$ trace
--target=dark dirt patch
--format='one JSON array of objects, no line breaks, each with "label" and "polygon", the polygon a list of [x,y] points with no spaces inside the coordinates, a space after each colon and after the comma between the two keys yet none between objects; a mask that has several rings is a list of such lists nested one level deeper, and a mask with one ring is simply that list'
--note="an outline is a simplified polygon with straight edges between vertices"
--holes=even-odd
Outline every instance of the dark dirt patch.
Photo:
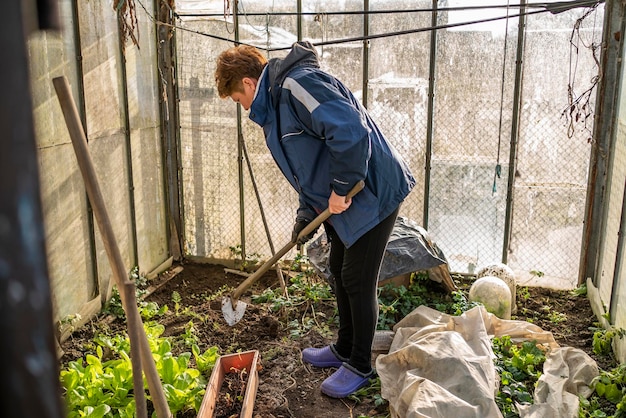
[{"label": "dark dirt patch", "polygon": [[[298,318],[294,312],[271,312],[267,307],[249,303],[241,321],[231,327],[224,320],[221,309],[221,297],[210,297],[224,287],[233,288],[245,280],[244,276],[226,272],[224,266],[217,265],[185,263],[174,276],[174,268],[149,284],[151,292],[145,299],[170,307],[169,312],[158,321],[166,327],[165,336],[182,334],[188,321],[193,320],[201,351],[216,345],[222,354],[259,349],[261,367],[257,394],[254,406],[254,416],[261,418],[297,417],[302,418],[335,418],[364,416],[375,417],[388,415],[388,406],[377,407],[369,401],[359,403],[349,399],[333,399],[321,394],[318,386],[333,370],[322,370],[303,364],[300,351],[307,346],[321,346],[333,340],[312,331],[293,340],[289,337],[287,323]],[[527,320],[552,333],[560,346],[572,346],[583,350],[598,362],[600,367],[607,368],[613,360],[597,358],[592,351],[594,316],[587,299],[573,295],[569,292],[540,288],[524,288],[517,296],[518,311],[514,319]],[[89,329],[82,329],[62,345],[65,355],[62,359],[63,363],[81,356],[82,341],[91,338]],[[266,274],[241,297],[248,302],[251,294],[258,294],[268,287],[279,287],[275,271]],[[173,291],[180,295],[178,315],[174,308]],[[332,317],[335,306],[328,306],[325,313],[328,319]],[[109,326],[123,328],[125,324],[116,319]],[[459,282],[461,289],[468,284]],[[303,313],[308,307],[299,307]],[[336,329],[336,325],[332,323],[330,329]],[[440,286],[433,282],[436,289]]]},{"label": "dark dirt patch", "polygon": [[243,401],[249,377],[245,370],[238,370],[231,373],[226,374],[216,401],[215,416],[222,416],[226,417],[237,416],[241,413]]}]

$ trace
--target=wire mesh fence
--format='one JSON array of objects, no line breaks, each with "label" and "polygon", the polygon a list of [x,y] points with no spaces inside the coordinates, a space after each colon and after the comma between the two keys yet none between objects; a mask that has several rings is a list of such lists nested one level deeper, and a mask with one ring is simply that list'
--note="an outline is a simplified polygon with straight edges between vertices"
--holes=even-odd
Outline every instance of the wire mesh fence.
[{"label": "wire mesh fence", "polygon": [[[264,258],[289,240],[298,197],[279,172],[265,146],[263,134],[232,101],[218,98],[213,81],[215,58],[235,40],[262,48],[269,57],[281,57],[298,38],[317,43],[322,67],[345,82],[366,105],[375,120],[412,169],[418,183],[401,208],[401,214],[424,226],[447,257],[452,272],[473,273],[479,265],[504,261],[523,276],[576,283],[580,253],[592,123],[589,119],[573,121],[566,112],[572,97],[592,87],[598,69],[593,50],[602,37],[602,5],[580,21],[587,9],[575,8],[558,14],[542,13],[524,15],[521,7],[473,10],[467,1],[457,8],[451,0],[432,10],[432,1],[404,2],[369,1],[369,13],[363,13],[362,2],[344,2],[341,13],[321,12],[335,8],[333,3],[314,1],[297,10],[296,2],[273,2],[269,11],[266,2],[240,2],[237,13],[223,11],[223,4],[204,16],[178,16],[177,46],[186,253],[216,259],[232,259],[243,249],[248,256]],[[485,22],[481,20],[485,15],[507,17]],[[593,110],[593,100],[589,99],[585,111]],[[365,42],[357,38],[376,35]]]}]

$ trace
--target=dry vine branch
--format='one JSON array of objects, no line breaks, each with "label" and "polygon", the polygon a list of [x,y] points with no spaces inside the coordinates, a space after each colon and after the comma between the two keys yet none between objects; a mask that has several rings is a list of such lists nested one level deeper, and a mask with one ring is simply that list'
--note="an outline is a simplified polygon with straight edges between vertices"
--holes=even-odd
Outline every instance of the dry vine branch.
[{"label": "dry vine branch", "polygon": [[113,6],[117,13],[122,40],[121,40],[124,48],[129,39],[130,39],[139,50],[139,30],[135,4],[134,0],[113,0]]},{"label": "dry vine branch", "polygon": [[[561,114],[567,118],[567,132],[568,138],[572,138],[575,132],[575,125],[582,121],[584,130],[591,131],[589,124],[594,120],[592,118],[594,110],[591,104],[592,97],[592,93],[599,82],[600,76],[596,75],[590,79],[591,85],[581,94],[577,96],[574,91],[574,85],[577,68],[579,49],[578,45],[580,44],[591,51],[596,67],[599,72],[600,64],[599,59],[597,55],[599,50],[599,44],[593,42],[589,45],[585,45],[580,34],[580,28],[584,20],[595,11],[597,7],[601,3],[597,3],[592,7],[588,8],[583,15],[575,22],[570,39],[570,72],[568,86],[568,107]],[[591,142],[591,137],[586,141]]]}]

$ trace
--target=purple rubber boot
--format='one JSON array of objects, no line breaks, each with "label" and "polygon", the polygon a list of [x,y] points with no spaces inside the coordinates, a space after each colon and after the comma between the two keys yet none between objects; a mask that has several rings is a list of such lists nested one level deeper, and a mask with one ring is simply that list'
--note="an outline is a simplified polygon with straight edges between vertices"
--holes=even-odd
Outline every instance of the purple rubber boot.
[{"label": "purple rubber boot", "polygon": [[373,370],[365,374],[346,363],[344,363],[338,370],[326,379],[324,381],[321,386],[321,392],[333,398],[344,398],[355,392],[362,387],[368,384],[374,374]]},{"label": "purple rubber boot", "polygon": [[328,367],[340,368],[343,363],[349,361],[337,353],[332,345],[321,348],[307,348],[302,351],[302,355],[303,361],[317,367],[325,368]]}]

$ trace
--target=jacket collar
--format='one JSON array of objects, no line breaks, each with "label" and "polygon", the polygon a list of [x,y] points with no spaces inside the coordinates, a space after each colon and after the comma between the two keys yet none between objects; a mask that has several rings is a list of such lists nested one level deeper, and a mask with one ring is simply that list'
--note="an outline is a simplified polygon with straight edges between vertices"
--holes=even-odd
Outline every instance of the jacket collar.
[{"label": "jacket collar", "polygon": [[249,118],[254,122],[263,127],[270,121],[271,107],[269,78],[267,74],[268,72],[268,66],[266,65],[262,72],[258,81],[254,97],[253,98],[249,113]]},{"label": "jacket collar", "polygon": [[280,91],[280,87],[287,76],[293,69],[303,66],[308,66],[318,68],[320,67],[318,56],[314,46],[309,41],[301,41],[293,44],[292,48],[285,58],[276,58],[270,59],[268,63],[264,68],[257,83],[257,88],[250,109],[249,118],[260,126],[264,126],[273,120],[272,114],[277,104]]}]

